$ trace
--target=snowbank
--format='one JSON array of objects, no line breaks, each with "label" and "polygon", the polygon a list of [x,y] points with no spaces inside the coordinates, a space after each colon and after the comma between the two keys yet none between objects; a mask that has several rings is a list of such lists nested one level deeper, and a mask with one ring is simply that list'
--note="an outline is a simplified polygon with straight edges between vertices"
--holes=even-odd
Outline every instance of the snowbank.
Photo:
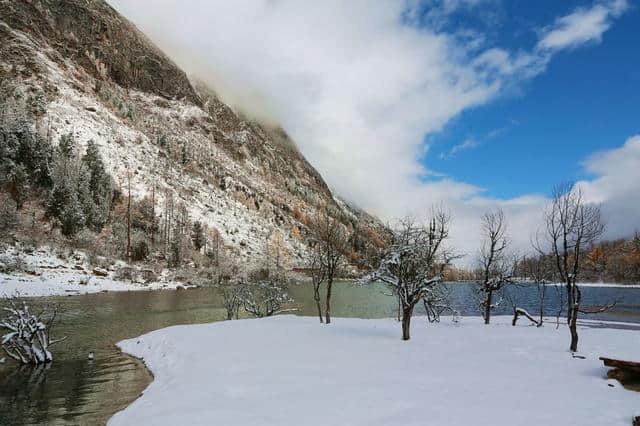
[{"label": "snowbank", "polygon": [[0,274],[0,297],[35,297],[77,295],[116,291],[136,291],[170,289],[187,288],[184,284],[176,282],[152,282],[147,284],[133,283],[92,276],[80,273],[60,273],[47,275],[35,276],[24,274]]},{"label": "snowbank", "polygon": [[[105,276],[97,275],[88,263],[85,255],[79,251],[73,258],[65,260],[56,257],[49,248],[44,248],[28,253],[21,251],[17,248],[11,247],[0,253],[0,270],[5,269],[1,262],[20,260],[22,272],[0,273],[0,297],[33,297],[54,296],[88,294],[109,291],[134,291],[185,288],[190,287],[183,283],[167,280],[165,276],[161,276],[159,280],[146,283],[138,282],[122,281],[115,278],[115,267],[110,270],[98,268],[100,274]],[[126,266],[123,261],[117,267]]]},{"label": "snowbank", "polygon": [[[623,288],[640,288],[640,284],[630,284],[612,283],[608,283],[596,282],[594,283],[579,283],[577,284],[581,287],[602,287]],[[556,285],[563,286],[567,284],[561,283],[557,283],[559,284],[553,284]]]},{"label": "snowbank", "polygon": [[584,328],[579,331],[585,360],[573,358],[567,349],[569,339],[566,328],[520,326],[511,328],[508,317],[494,317],[495,324],[484,326],[478,318],[464,318],[459,325],[448,322],[426,327],[422,318],[414,318],[411,342],[401,342],[399,324],[393,320],[338,319],[330,326],[322,326],[313,318],[284,316],[266,319],[231,321],[208,324],[170,327],[118,343],[122,350],[144,360],[156,378],[140,398],[109,421],[110,425],[148,424],[295,425],[512,425],[519,422],[543,425],[630,425],[632,415],[640,415],[640,394],[623,389],[617,382],[605,379],[606,370],[598,359],[599,355],[638,354],[640,335],[637,331]]}]

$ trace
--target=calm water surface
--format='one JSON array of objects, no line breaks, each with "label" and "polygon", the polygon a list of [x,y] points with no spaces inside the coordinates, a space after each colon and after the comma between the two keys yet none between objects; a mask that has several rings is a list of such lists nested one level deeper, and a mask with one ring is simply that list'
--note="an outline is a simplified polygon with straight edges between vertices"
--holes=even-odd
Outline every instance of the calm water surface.
[{"label": "calm water surface", "polygon": [[[193,290],[116,293],[51,298],[30,300],[31,306],[40,307],[48,303],[58,303],[62,309],[55,336],[68,335],[68,339],[56,348],[54,362],[46,368],[35,369],[31,367],[16,368],[14,364],[0,365],[0,425],[47,424],[75,424],[86,425],[103,424],[116,412],[124,408],[139,396],[153,378],[139,361],[122,354],[113,344],[117,341],[137,336],[153,330],[173,325],[219,321],[226,318],[220,295],[215,289],[202,288]],[[349,283],[338,283],[333,295],[332,312],[335,317],[381,318],[395,315],[395,302],[380,284],[363,287]],[[617,300],[616,309],[607,313],[590,316],[591,319],[640,323],[640,288],[606,288],[584,287],[584,305],[597,305]],[[472,286],[468,284],[449,284],[449,288],[456,307],[464,315],[478,315],[475,305]],[[290,292],[301,315],[316,315],[310,287],[303,285],[292,286]],[[537,313],[538,295],[536,286],[526,286],[511,290],[510,297],[533,314]],[[555,288],[547,288],[547,315],[554,315],[557,309]],[[496,310],[496,314],[511,314],[511,305],[505,302]],[[96,358],[90,362],[86,355],[92,350]]]}]

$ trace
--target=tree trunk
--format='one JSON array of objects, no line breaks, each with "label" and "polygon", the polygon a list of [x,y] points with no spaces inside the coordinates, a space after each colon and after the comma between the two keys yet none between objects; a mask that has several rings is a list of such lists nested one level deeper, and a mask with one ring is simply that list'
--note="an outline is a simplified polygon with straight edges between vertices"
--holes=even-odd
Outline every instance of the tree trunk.
[{"label": "tree trunk", "polygon": [[128,175],[128,192],[127,215],[127,246],[126,255],[128,260],[132,259],[131,258],[131,177],[132,176]]},{"label": "tree trunk", "polygon": [[569,328],[571,336],[570,351],[572,352],[576,352],[577,351],[578,343],[577,322],[577,318],[573,318],[577,316],[577,311],[573,309],[572,318],[570,322],[569,327]]},{"label": "tree trunk", "polygon": [[322,306],[321,308],[320,297],[319,288],[314,288],[314,299],[316,303],[319,319],[320,323],[323,323]]},{"label": "tree trunk", "polygon": [[544,310],[545,299],[546,287],[543,282],[539,288],[540,288],[541,293],[540,304],[539,311],[540,309],[539,318],[539,327],[542,326],[543,322]]},{"label": "tree trunk", "polygon": [[571,316],[569,322],[569,328],[571,336],[570,351],[572,352],[576,352],[578,347],[578,343],[577,320],[580,302],[581,300],[581,293],[579,289],[574,283],[575,294],[572,298],[576,301],[571,310]]},{"label": "tree trunk", "polygon": [[490,324],[491,307],[492,299],[492,290],[489,290],[487,293],[486,305],[485,307],[484,318],[484,322],[486,325]]},{"label": "tree trunk", "polygon": [[402,309],[402,340],[410,340],[410,324],[413,310],[413,306],[409,306]]},{"label": "tree trunk", "polygon": [[151,248],[153,249],[155,245],[155,219],[156,221],[155,212],[155,179],[154,182],[152,186],[152,208],[151,239]]},{"label": "tree trunk", "polygon": [[326,324],[330,324],[331,320],[330,315],[330,301],[332,290],[332,286],[333,280],[329,279],[327,282],[326,304],[325,321]]},{"label": "tree trunk", "polygon": [[573,309],[574,303],[572,295],[572,286],[569,278],[567,281],[567,286],[566,284],[567,292],[567,324],[570,324],[572,316]]}]

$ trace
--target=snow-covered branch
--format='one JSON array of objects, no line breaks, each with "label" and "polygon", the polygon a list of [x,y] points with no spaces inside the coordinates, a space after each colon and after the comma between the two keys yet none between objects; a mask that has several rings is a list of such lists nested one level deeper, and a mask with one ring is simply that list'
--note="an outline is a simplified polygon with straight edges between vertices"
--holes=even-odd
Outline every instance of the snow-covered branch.
[{"label": "snow-covered branch", "polygon": [[0,322],[0,328],[8,332],[2,336],[0,344],[7,355],[11,358],[23,364],[43,364],[53,361],[53,356],[49,349],[53,345],[66,339],[66,337],[59,339],[52,339],[50,335],[57,316],[57,305],[50,310],[46,309],[38,314],[31,313],[25,301],[20,308],[11,300],[9,307],[2,308],[6,315]]}]

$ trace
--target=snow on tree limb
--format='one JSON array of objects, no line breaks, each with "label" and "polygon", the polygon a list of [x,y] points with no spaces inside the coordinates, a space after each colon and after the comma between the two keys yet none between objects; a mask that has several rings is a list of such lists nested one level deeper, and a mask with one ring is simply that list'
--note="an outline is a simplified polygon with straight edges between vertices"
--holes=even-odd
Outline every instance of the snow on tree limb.
[{"label": "snow on tree limb", "polygon": [[4,307],[3,311],[8,315],[0,320],[0,328],[9,331],[2,336],[1,345],[6,354],[11,358],[23,364],[43,364],[53,361],[53,356],[49,348],[67,338],[53,339],[50,336],[57,314],[57,305],[50,310],[46,309],[38,314],[31,313],[27,304],[24,302],[20,308],[11,300],[8,307]]}]

